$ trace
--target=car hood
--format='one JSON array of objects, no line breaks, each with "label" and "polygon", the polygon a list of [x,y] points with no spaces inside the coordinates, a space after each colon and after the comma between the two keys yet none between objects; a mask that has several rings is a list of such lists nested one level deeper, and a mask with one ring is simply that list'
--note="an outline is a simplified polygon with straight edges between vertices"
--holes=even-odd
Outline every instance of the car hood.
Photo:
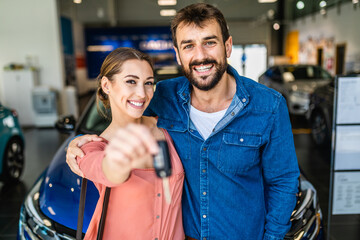
[{"label": "car hood", "polygon": [[316,88],[323,86],[329,83],[331,81],[329,80],[323,80],[319,79],[317,80],[310,81],[308,80],[297,80],[293,82],[285,83],[284,85],[287,90],[292,91],[296,91],[312,93]]},{"label": "car hood", "polygon": [[[43,213],[52,220],[69,228],[76,229],[81,186],[82,178],[71,172],[71,171],[66,163],[66,155],[65,148],[72,138],[70,136],[58,150],[44,175],[44,180],[40,189],[39,207]],[[95,208],[99,196],[98,192],[93,183],[89,181],[87,187],[87,192],[84,219],[83,231],[85,233]]]}]

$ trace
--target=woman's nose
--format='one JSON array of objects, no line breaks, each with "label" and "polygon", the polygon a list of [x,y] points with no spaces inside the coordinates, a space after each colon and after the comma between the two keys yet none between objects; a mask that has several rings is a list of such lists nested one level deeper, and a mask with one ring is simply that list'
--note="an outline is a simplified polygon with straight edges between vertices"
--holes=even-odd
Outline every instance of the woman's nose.
[{"label": "woman's nose", "polygon": [[141,85],[139,85],[136,90],[136,93],[139,97],[144,98],[146,94],[145,93],[145,86]]}]

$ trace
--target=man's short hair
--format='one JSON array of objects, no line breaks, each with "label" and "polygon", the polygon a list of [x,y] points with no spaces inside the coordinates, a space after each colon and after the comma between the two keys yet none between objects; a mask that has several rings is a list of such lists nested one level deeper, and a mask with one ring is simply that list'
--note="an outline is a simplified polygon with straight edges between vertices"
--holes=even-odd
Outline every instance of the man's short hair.
[{"label": "man's short hair", "polygon": [[177,43],[176,35],[176,31],[179,25],[183,23],[187,25],[194,24],[199,27],[203,27],[205,21],[212,20],[216,20],[220,26],[224,43],[230,37],[226,21],[223,15],[220,10],[213,6],[209,4],[201,3],[197,3],[185,7],[178,12],[171,22],[171,28],[173,43],[176,48],[178,48]]}]

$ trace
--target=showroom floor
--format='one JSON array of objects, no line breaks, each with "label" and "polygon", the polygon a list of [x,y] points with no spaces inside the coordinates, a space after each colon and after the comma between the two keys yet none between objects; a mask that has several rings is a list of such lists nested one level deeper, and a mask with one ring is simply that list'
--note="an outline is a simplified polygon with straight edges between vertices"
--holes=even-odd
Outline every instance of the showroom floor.
[{"label": "showroom floor", "polygon": [[[26,194],[36,179],[49,163],[53,155],[62,142],[67,137],[59,133],[54,129],[38,129],[34,128],[24,130],[26,145],[26,165],[20,182],[11,186],[6,186],[0,183],[0,239],[9,240],[16,239],[18,224],[20,206],[23,201]],[[304,118],[293,117],[292,120],[295,143],[298,160],[301,168],[306,176],[313,184],[317,190],[320,200],[321,207],[324,215],[324,225],[327,226],[327,220],[330,166],[330,149],[319,149],[315,147],[311,139],[308,127]]]}]

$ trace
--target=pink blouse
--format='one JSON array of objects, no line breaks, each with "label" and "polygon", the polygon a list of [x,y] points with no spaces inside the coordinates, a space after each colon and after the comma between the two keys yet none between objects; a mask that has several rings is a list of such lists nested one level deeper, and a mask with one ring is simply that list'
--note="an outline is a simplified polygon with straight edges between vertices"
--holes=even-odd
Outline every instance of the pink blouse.
[{"label": "pink blouse", "polygon": [[94,182],[100,194],[100,197],[85,236],[85,240],[92,239],[96,239],[99,221],[100,221],[102,207],[106,186],[111,187],[111,191],[106,218],[103,238],[104,240],[119,239],[127,239],[178,240],[182,240],[185,238],[183,230],[182,219],[181,200],[184,177],[184,170],[178,155],[174,147],[172,140],[166,130],[163,130],[168,144],[171,158],[172,168],[172,174],[169,178],[171,196],[172,200],[170,205],[166,203],[164,196],[163,189],[162,180],[156,176],[154,169],[134,169],[127,181],[119,185],[109,182],[103,173],[101,163],[104,157],[104,152],[107,142],[91,142],[81,147],[86,156],[77,159],[79,165],[86,178]]}]

